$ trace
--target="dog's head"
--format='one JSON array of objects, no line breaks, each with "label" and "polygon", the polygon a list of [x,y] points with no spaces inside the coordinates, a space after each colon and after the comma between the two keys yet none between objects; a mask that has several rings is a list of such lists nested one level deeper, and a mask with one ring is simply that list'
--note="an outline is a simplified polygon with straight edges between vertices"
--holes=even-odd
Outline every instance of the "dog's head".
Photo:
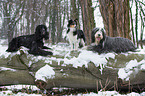
[{"label": "dog's head", "polygon": [[68,23],[67,27],[72,28],[76,28],[77,26],[77,19],[73,20],[72,19],[68,21]]},{"label": "dog's head", "polygon": [[44,25],[38,25],[36,28],[35,35],[36,33],[37,38],[44,38],[46,41],[49,37],[49,35],[47,31],[47,27]]},{"label": "dog's head", "polygon": [[92,31],[92,36],[91,34],[92,42],[93,44],[94,42],[97,46],[99,43],[103,43],[104,39],[105,41],[106,34],[103,28],[94,28]]}]

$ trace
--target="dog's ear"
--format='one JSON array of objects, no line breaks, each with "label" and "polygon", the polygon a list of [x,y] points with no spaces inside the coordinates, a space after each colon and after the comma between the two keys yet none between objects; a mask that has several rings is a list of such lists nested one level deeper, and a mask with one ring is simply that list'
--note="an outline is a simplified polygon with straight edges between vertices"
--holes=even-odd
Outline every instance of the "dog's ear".
[{"label": "dog's ear", "polygon": [[49,39],[49,34],[50,33],[46,32],[44,38],[45,40]]},{"label": "dog's ear", "polygon": [[103,40],[105,40],[106,36],[106,32],[104,28],[102,28],[101,31],[103,35]]},{"label": "dog's ear", "polygon": [[91,39],[92,41],[90,42],[94,43],[95,41],[95,35],[98,30],[99,32],[99,28],[94,28],[91,33]]},{"label": "dog's ear", "polygon": [[41,30],[40,32],[41,28],[41,25],[38,25],[35,30],[35,39],[38,39],[38,41],[41,37]]},{"label": "dog's ear", "polygon": [[70,24],[74,21],[72,19],[68,21],[68,24]]},{"label": "dog's ear", "polygon": [[39,32],[41,26],[39,24],[36,28],[35,32]]},{"label": "dog's ear", "polygon": [[99,31],[99,28],[94,28],[92,31],[94,34],[98,31]]},{"label": "dog's ear", "polygon": [[49,34],[47,30],[47,28],[44,24],[43,27],[45,30],[45,35],[43,34],[45,40],[49,39]]},{"label": "dog's ear", "polygon": [[74,21],[76,22],[76,26],[78,21],[77,17]]},{"label": "dog's ear", "polygon": [[94,43],[95,41],[95,33],[98,31],[95,31],[99,28],[94,28],[91,33],[91,42]]},{"label": "dog's ear", "polygon": [[73,21],[78,22],[78,19],[77,18]]},{"label": "dog's ear", "polygon": [[106,36],[106,32],[104,28],[101,28],[101,30],[104,36]]},{"label": "dog's ear", "polygon": [[67,27],[70,27],[70,24],[74,21],[72,19],[68,21],[68,23]]}]

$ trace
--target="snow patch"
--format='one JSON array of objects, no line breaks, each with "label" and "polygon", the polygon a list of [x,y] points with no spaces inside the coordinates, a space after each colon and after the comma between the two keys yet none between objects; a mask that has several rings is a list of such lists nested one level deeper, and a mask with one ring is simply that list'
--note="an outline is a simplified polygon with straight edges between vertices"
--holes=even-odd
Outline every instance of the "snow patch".
[{"label": "snow patch", "polygon": [[46,65],[38,70],[35,75],[36,80],[41,80],[46,81],[46,79],[50,78],[54,78],[55,73],[53,69],[53,68],[46,64]]},{"label": "snow patch", "polygon": [[126,94],[119,94],[118,92],[114,91],[99,91],[97,95],[97,93],[90,92],[90,93],[83,94],[73,95],[68,95],[71,96],[145,96],[145,92],[141,93],[141,94],[133,92]]},{"label": "snow patch", "polygon": [[124,80],[128,81],[130,77],[131,74],[136,75],[137,74],[139,70],[144,70],[145,68],[145,60],[143,60],[139,62],[135,59],[130,61],[129,61],[126,66],[125,68],[120,68],[118,72],[119,79],[120,77],[123,81]]},{"label": "snow patch", "polygon": [[106,65],[107,63],[107,59],[112,58],[114,59],[115,58],[115,54],[113,53],[102,54],[100,55],[97,53],[91,52],[93,51],[82,50],[78,57],[74,57],[70,59],[66,58],[64,58],[64,65],[71,64],[73,64],[73,68],[74,67],[78,68],[76,67],[82,67],[84,64],[86,68],[87,66],[88,68],[88,63],[91,62],[93,62],[96,66],[96,67],[100,65],[101,64]]},{"label": "snow patch", "polygon": [[17,70],[5,67],[0,67],[0,71],[5,71],[7,70],[11,71],[15,71]]}]

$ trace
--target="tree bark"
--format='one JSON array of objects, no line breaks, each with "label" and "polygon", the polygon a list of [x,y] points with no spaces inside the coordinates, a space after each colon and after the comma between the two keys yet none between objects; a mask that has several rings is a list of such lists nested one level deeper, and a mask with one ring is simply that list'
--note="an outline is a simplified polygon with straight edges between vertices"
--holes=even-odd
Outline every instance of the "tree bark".
[{"label": "tree bark", "polygon": [[56,35],[56,21],[58,6],[57,8],[58,4],[57,6],[57,0],[55,0],[51,1],[53,2],[53,7],[52,5],[53,8],[51,14],[52,12],[52,25],[51,34],[52,44],[54,44],[56,40],[55,33]]},{"label": "tree bark", "polygon": [[107,34],[108,35],[112,37],[117,37],[117,36],[121,37],[125,37],[126,38],[131,39],[129,35],[130,31],[130,25],[129,10],[130,6],[129,8],[129,0],[99,0],[100,6],[101,16],[102,14],[105,29]]},{"label": "tree bark", "polygon": [[71,14],[71,19],[77,19],[75,18],[79,19],[79,17],[78,13],[79,13],[76,6],[76,0],[71,0],[70,3],[71,1],[71,6],[70,10]]},{"label": "tree bark", "polygon": [[80,13],[79,15],[80,11],[79,13],[80,8],[79,10],[79,4],[77,4],[78,2],[78,0],[71,0],[70,3],[71,3],[70,12],[71,12],[70,15],[70,19],[74,19],[73,20],[77,19],[77,28],[80,29],[80,25],[79,20],[80,22],[79,18],[80,19],[79,17]]},{"label": "tree bark", "polygon": [[94,10],[92,7],[92,0],[79,0],[80,2],[82,13],[83,28],[86,38],[87,44],[90,44],[91,42],[91,32],[94,27],[95,27],[94,18],[94,12],[93,14]]}]

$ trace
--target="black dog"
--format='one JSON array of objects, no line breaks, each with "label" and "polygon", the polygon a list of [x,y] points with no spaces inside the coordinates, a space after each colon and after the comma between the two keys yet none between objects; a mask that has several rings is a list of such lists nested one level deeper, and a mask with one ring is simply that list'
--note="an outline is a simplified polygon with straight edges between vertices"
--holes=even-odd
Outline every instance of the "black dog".
[{"label": "black dog", "polygon": [[91,50],[95,52],[101,53],[114,52],[118,53],[130,51],[135,51],[136,49],[136,47],[134,45],[129,39],[120,37],[112,37],[106,36],[104,29],[99,28],[95,28],[92,30],[91,39],[92,37],[92,42],[93,44],[88,47],[88,50]]},{"label": "black dog", "polygon": [[70,45],[71,45],[71,50],[78,50],[76,49],[81,48],[85,46],[85,36],[82,30],[77,29],[77,19],[73,20],[72,19],[68,21],[68,25],[67,26],[68,28],[67,33]]},{"label": "black dog", "polygon": [[51,49],[49,48],[45,46],[44,47],[43,39],[47,40],[48,39],[48,35],[47,28],[45,25],[38,25],[36,28],[35,34],[29,35],[20,36],[12,39],[8,46],[8,49],[5,51],[10,52],[14,52],[18,51],[18,49],[22,46],[23,46],[29,49],[28,53],[29,51],[29,53],[34,55],[38,55],[45,56],[54,54],[50,51],[46,51],[43,49]]}]

